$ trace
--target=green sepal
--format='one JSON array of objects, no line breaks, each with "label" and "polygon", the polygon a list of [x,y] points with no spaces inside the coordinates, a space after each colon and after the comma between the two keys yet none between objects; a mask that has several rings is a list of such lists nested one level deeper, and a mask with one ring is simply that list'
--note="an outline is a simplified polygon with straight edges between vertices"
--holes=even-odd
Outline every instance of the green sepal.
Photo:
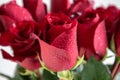
[{"label": "green sepal", "polygon": [[20,72],[19,70],[19,74],[25,76],[33,74],[35,72],[33,72],[29,70],[25,70],[24,72]]},{"label": "green sepal", "polygon": [[110,42],[110,48],[115,54],[116,52],[115,44],[114,37],[116,35],[113,35]]},{"label": "green sepal", "polygon": [[78,58],[75,65],[72,69],[73,70],[77,68],[80,64],[84,63],[84,54],[82,57],[78,57]]},{"label": "green sepal", "polygon": [[40,60],[40,61],[42,68],[48,71],[52,74],[54,75],[55,73],[53,71],[46,67],[44,63]]},{"label": "green sepal", "polygon": [[68,70],[64,70],[66,71],[57,72],[57,75],[60,80],[72,80],[73,78],[73,76],[72,76],[70,71]]}]

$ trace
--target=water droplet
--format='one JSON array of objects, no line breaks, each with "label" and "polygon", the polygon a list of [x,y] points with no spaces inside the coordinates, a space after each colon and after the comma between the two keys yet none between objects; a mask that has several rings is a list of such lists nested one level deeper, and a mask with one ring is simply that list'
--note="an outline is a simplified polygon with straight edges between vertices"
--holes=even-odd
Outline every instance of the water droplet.
[{"label": "water droplet", "polygon": [[16,25],[14,22],[12,25],[15,29]]}]

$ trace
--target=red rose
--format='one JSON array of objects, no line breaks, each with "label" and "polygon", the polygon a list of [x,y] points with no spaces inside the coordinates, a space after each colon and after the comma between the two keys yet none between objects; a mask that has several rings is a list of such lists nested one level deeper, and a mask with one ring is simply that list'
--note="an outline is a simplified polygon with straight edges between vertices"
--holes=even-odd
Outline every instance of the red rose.
[{"label": "red rose", "polygon": [[33,20],[30,13],[24,8],[19,6],[14,2],[13,3],[12,1],[8,3],[1,6],[0,9],[0,13],[1,15],[5,15],[9,17],[17,22],[27,20],[27,21],[32,20]]},{"label": "red rose", "polygon": [[117,24],[119,20],[119,18],[120,10],[118,9],[114,6],[110,6],[106,9],[102,7],[96,9],[96,11],[99,15],[101,20],[105,20],[105,24],[107,32],[107,36],[109,41],[109,43],[112,37],[115,32],[116,26],[117,28]]},{"label": "red rose", "polygon": [[14,26],[10,28],[8,28],[10,29],[6,31],[1,34],[0,41],[0,45],[5,46],[7,45],[8,47],[8,45],[12,47],[14,54],[14,56],[9,55],[8,53],[2,50],[2,53],[4,57],[5,58],[15,61],[16,61],[22,65],[24,67],[28,69],[36,69],[40,67],[40,64],[37,57],[36,58],[37,54],[36,52],[39,52],[40,50],[38,43],[38,41],[34,40],[36,39],[31,38],[31,34],[33,33],[37,35],[39,38],[41,35],[41,31],[39,26],[35,22],[29,21],[22,21],[24,22],[20,22],[18,23]]},{"label": "red rose", "polygon": [[78,21],[79,22],[78,27],[78,35],[77,33],[78,41],[78,46],[79,52],[82,48],[85,49],[86,53],[85,51],[85,56],[87,59],[91,56],[94,55],[97,59],[101,58],[105,55],[107,46],[107,39],[105,25],[104,21],[100,22],[99,23],[99,18],[98,14],[94,13],[94,11],[90,12],[86,12],[81,15],[83,16],[79,16]]},{"label": "red rose", "polygon": [[44,62],[47,67],[53,71],[59,71],[66,70],[70,69],[75,65],[78,54],[77,43],[77,35],[76,37],[77,29],[77,23],[76,21],[72,21],[65,15],[61,13],[59,14],[60,13],[56,14],[51,14],[53,13],[46,15],[46,19],[48,24],[47,23],[47,27],[46,30],[47,28],[46,35],[47,33],[46,39],[47,37],[47,42],[40,40],[37,36],[33,35],[33,37],[38,39],[40,44],[41,54],[42,61]]},{"label": "red rose", "polygon": [[24,6],[31,14],[36,21],[38,21],[38,22],[43,20],[46,13],[46,10],[44,4],[43,5],[42,0],[23,0]]}]

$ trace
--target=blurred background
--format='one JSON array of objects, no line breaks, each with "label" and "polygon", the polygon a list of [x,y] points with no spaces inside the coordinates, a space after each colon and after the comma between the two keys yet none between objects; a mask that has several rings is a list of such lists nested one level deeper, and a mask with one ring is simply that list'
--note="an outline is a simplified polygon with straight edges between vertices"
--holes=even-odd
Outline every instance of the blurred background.
[{"label": "blurred background", "polygon": [[[1,51],[0,53],[0,73],[2,73],[8,75],[12,77],[14,76],[14,73],[16,69],[16,63],[3,59],[2,56]],[[120,0],[94,0],[95,2],[94,8],[101,6],[107,7],[109,5],[114,5],[118,7],[119,9],[120,7]],[[48,8],[49,11],[50,7],[50,0],[43,0],[43,2],[47,4]],[[5,3],[7,3],[11,0],[0,0],[0,6]],[[22,6],[22,0],[16,0],[19,5]],[[0,75],[0,80],[8,80],[6,79],[1,76]],[[11,51],[12,50],[8,47],[5,48],[7,51]],[[2,47],[0,46],[0,49],[4,47]]]}]

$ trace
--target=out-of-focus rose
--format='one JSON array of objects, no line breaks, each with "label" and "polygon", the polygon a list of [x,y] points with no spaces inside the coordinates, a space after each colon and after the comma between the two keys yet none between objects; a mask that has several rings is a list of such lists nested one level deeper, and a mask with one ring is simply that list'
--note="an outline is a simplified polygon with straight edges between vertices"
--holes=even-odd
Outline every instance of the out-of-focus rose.
[{"label": "out-of-focus rose", "polygon": [[80,15],[85,12],[87,11],[91,11],[93,7],[94,2],[91,0],[92,1],[84,0],[74,0],[74,2],[73,3],[69,9],[68,13],[66,14],[71,15],[73,14]]},{"label": "out-of-focus rose", "polygon": [[40,22],[41,21],[43,20],[45,15],[47,11],[46,12],[45,6],[42,2],[42,0],[23,0],[24,6],[31,14],[35,20],[36,21]]},{"label": "out-of-focus rose", "polygon": [[67,11],[71,5],[70,0],[51,0],[51,12],[67,12]]},{"label": "out-of-focus rose", "polygon": [[117,22],[118,24],[120,11],[119,9],[116,9],[118,8],[114,6],[110,6],[106,9],[102,7],[97,8],[96,11],[99,15],[100,16],[100,20],[105,20],[105,24],[107,33],[107,36],[110,43],[110,41],[115,32],[117,26],[118,26]]},{"label": "out-of-focus rose", "polygon": [[40,44],[41,54],[42,61],[44,62],[47,67],[53,71],[57,71],[68,70],[70,69],[75,65],[77,57],[78,57],[77,39],[77,21],[73,20],[74,21],[69,20],[71,19],[65,15],[61,13],[56,14],[52,13],[47,15],[45,21],[47,22],[46,33],[47,34],[46,39],[47,39],[46,42],[39,39],[38,39]]},{"label": "out-of-focus rose", "polygon": [[117,22],[116,27],[116,29],[114,34],[115,44],[116,52],[118,57],[120,57],[120,13],[118,18],[119,18],[118,24]]},{"label": "out-of-focus rose", "polygon": [[38,41],[32,38],[31,37],[31,33],[33,33],[37,35],[39,37],[41,36],[41,32],[40,28],[38,24],[32,21],[24,21],[20,22],[10,28],[6,31],[1,34],[0,39],[0,45],[4,46],[8,46],[8,45],[12,47],[14,53],[13,53],[14,55],[12,56],[8,54],[10,53],[8,53],[3,50],[2,51],[3,57],[14,61],[17,61],[19,64],[28,69],[36,69],[40,67],[40,64],[37,57],[37,53],[35,53],[40,51],[40,49],[38,43]]},{"label": "out-of-focus rose", "polygon": [[78,45],[79,53],[81,49],[85,49],[85,58],[87,59],[93,55],[98,59],[102,58],[106,53],[107,43],[107,39],[105,25],[104,21],[101,21],[100,23],[98,14],[94,13],[94,11],[90,12],[86,12],[81,15],[83,16],[79,16],[78,19],[79,24],[78,25],[78,32],[77,36],[78,40]]},{"label": "out-of-focus rose", "polygon": [[8,3],[1,6],[0,9],[0,13],[1,15],[5,15],[9,17],[17,22],[27,20],[27,21],[32,20],[33,20],[31,14],[26,10],[28,9],[26,9],[22,7],[21,7],[14,2],[12,1]]}]

